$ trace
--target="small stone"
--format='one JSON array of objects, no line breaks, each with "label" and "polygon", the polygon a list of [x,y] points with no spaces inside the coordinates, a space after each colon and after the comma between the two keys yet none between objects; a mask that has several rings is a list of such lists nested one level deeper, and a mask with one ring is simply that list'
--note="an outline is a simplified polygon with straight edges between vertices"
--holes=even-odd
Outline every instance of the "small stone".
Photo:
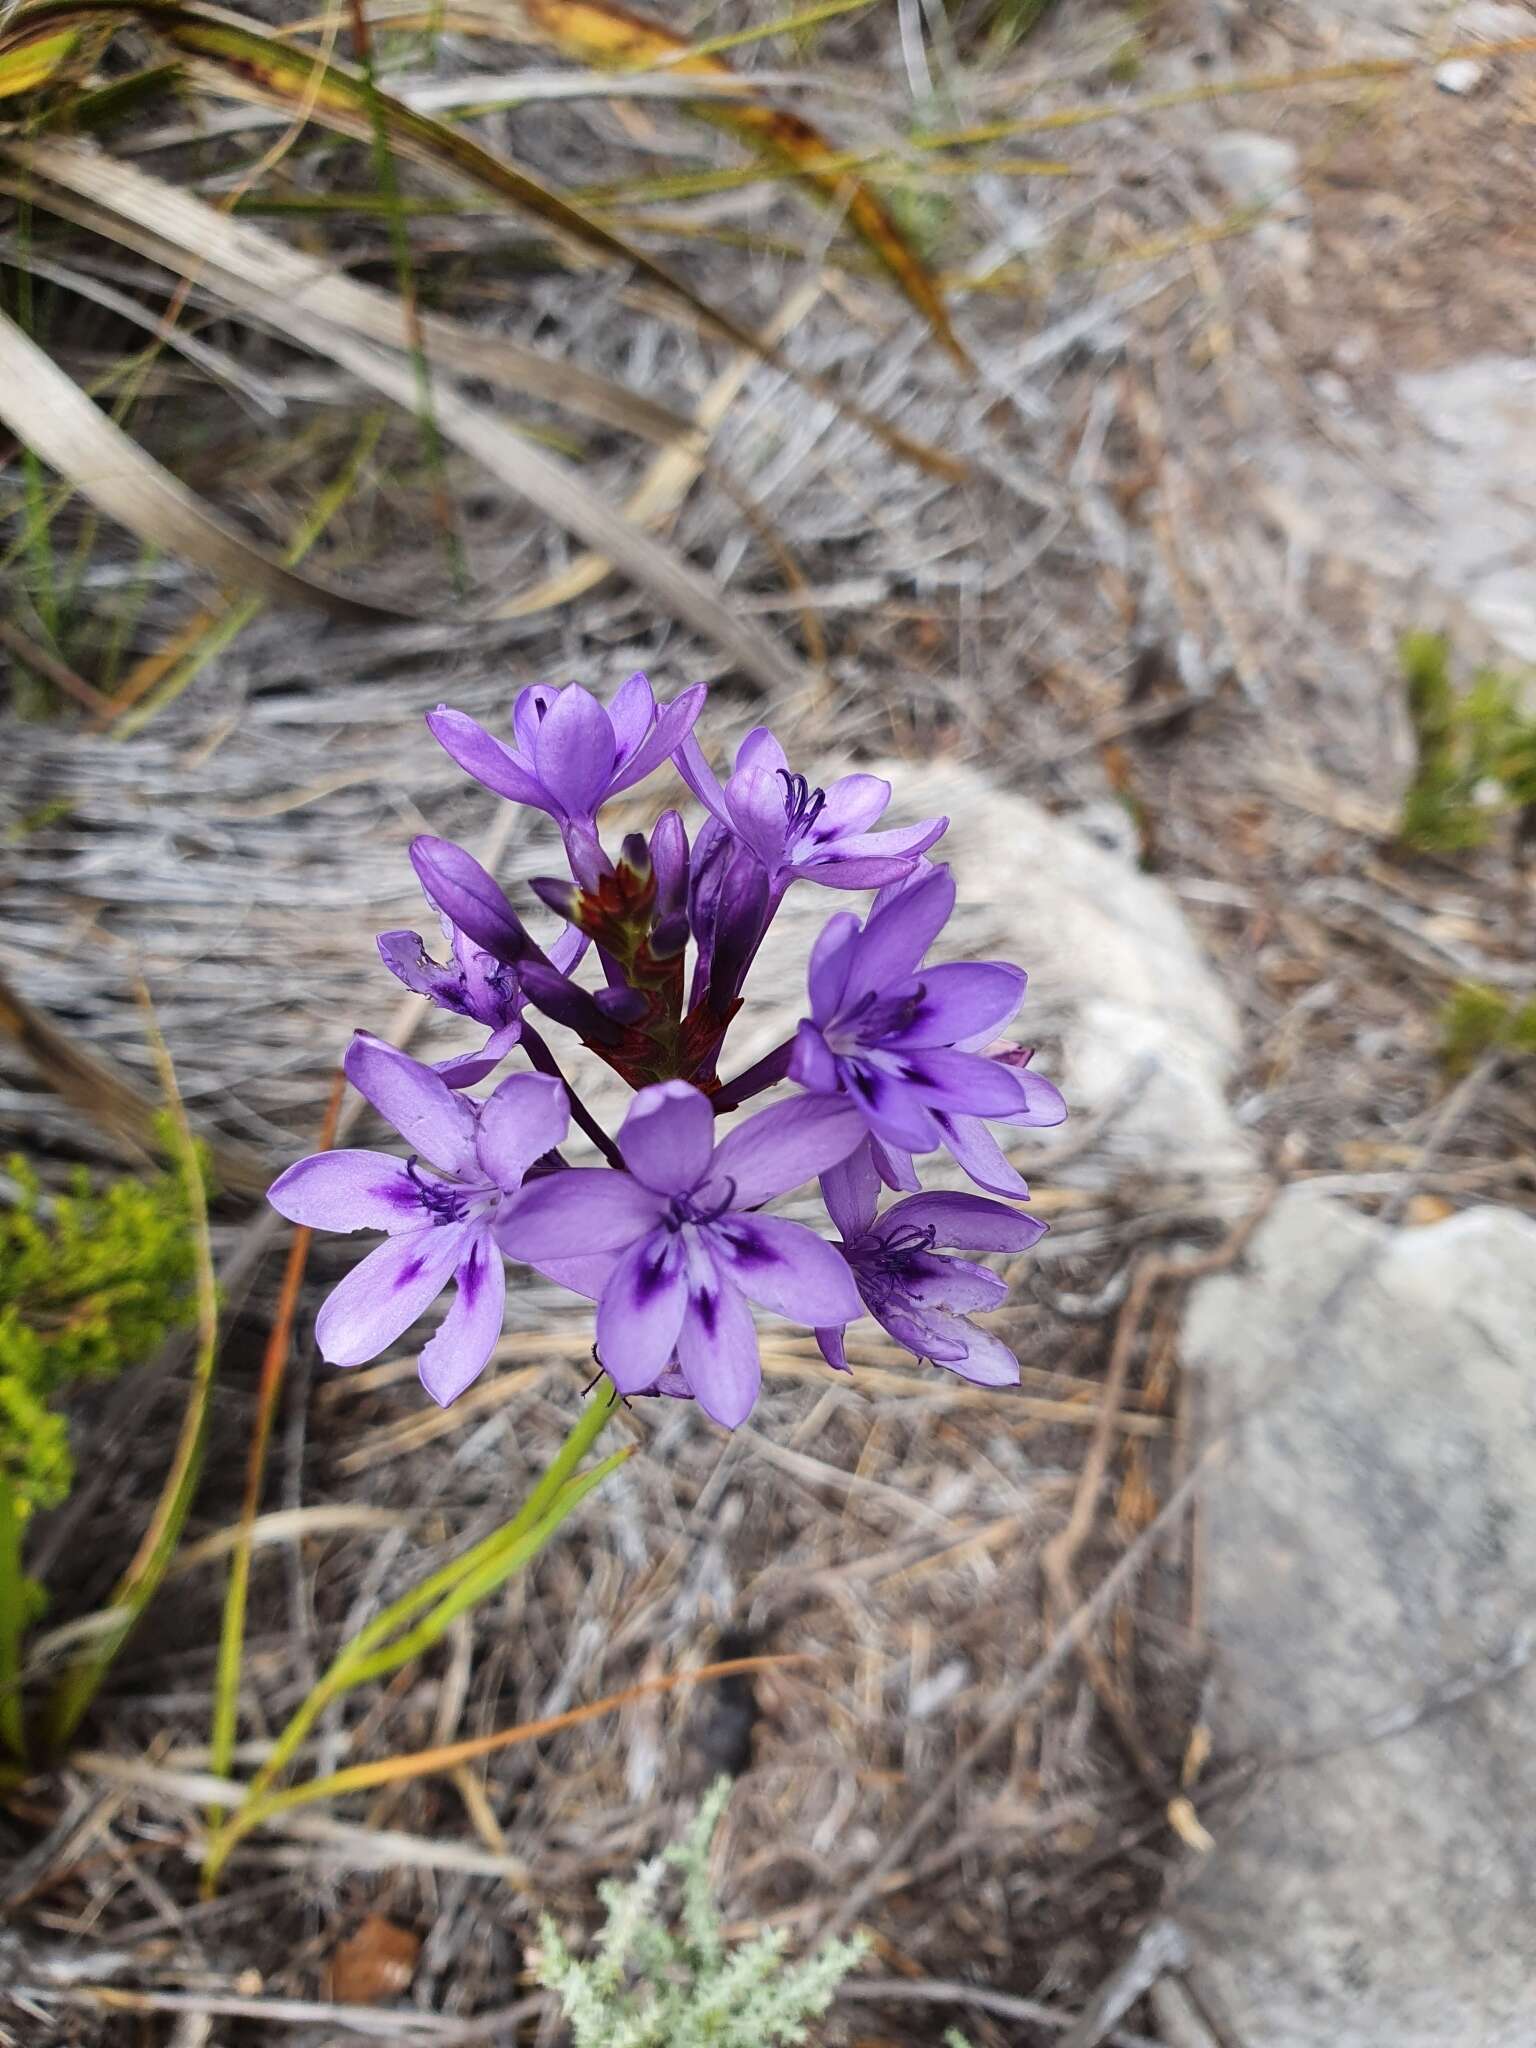
[{"label": "small stone", "polygon": [[1450,94],[1463,96],[1473,93],[1482,81],[1485,74],[1485,67],[1479,62],[1469,59],[1452,59],[1441,63],[1434,71],[1434,81],[1439,89]]},{"label": "small stone", "polygon": [[1267,205],[1281,212],[1303,212],[1306,207],[1305,197],[1296,190],[1301,161],[1296,146],[1283,138],[1254,131],[1231,130],[1214,137],[1206,146],[1206,159],[1213,173],[1233,201],[1240,205]]}]

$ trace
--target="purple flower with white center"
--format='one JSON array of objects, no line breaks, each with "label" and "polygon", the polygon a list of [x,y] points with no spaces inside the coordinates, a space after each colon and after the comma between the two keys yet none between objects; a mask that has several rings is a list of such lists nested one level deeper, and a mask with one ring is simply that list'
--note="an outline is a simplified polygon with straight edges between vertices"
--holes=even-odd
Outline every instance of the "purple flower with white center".
[{"label": "purple flower with white center", "polygon": [[[877,1217],[880,1180],[866,1145],[822,1176],[822,1192],[864,1305],[889,1334],[914,1354],[976,1383],[991,1386],[1015,1385],[1020,1378],[1017,1358],[1000,1339],[972,1323],[967,1312],[998,1307],[1007,1295],[1007,1281],[975,1261],[944,1257],[936,1247],[995,1252],[1025,1252],[1041,1239],[1048,1226],[1000,1203],[964,1193],[936,1193],[899,1201]],[[817,1328],[817,1340],[829,1365],[847,1370],[842,1326]]]},{"label": "purple flower with white center", "polygon": [[534,1164],[563,1142],[570,1113],[564,1085],[543,1074],[509,1076],[483,1104],[455,1092],[437,1072],[365,1032],[356,1035],[343,1063],[350,1081],[414,1149],[408,1160],[368,1150],[344,1150],[312,1155],[289,1168],[269,1189],[269,1201],[289,1221],[330,1231],[383,1230],[387,1238],[336,1286],[317,1316],[316,1335],[323,1358],[332,1365],[351,1366],[373,1359],[405,1333],[452,1279],[456,1298],[418,1361],[421,1381],[434,1400],[446,1406],[482,1372],[502,1331],[505,1272],[491,1232],[498,1210]]},{"label": "purple flower with white center", "polygon": [[[948,867],[927,865],[907,883],[882,894],[863,926],[850,912],[831,917],[812,951],[809,976],[811,1016],[797,1028],[788,1075],[816,1095],[839,1095],[855,1105],[875,1142],[871,1153],[882,1175],[895,1186],[916,1188],[910,1157],[948,1145],[969,1172],[973,1129],[989,1116],[1015,1120],[1029,1116],[1030,1093],[1016,1069],[963,1047],[987,1039],[1015,1013],[1024,995],[1024,972],[1004,963],[957,963],[921,968],[921,961],[954,907],[955,887]],[[1005,1160],[1010,1192],[1028,1191]]]},{"label": "purple flower with white center", "polygon": [[863,1124],[847,1104],[830,1098],[802,1097],[761,1110],[716,1142],[709,1098],[687,1083],[669,1080],[638,1091],[617,1139],[628,1172],[574,1168],[539,1179],[501,1209],[494,1233],[504,1252],[597,1299],[597,1352],[619,1393],[644,1393],[668,1381],[673,1364],[706,1412],[725,1427],[736,1427],[749,1414],[761,1382],[758,1345],[748,1301],[811,1325],[843,1324],[861,1311],[848,1265],[834,1248],[798,1222],[752,1213],[761,1204],[826,1171],[861,1141]]},{"label": "purple flower with white center", "polygon": [[780,743],[765,727],[750,731],[738,750],[734,771],[722,787],[691,732],[675,758],[679,772],[713,817],[752,850],[767,872],[775,900],[799,877],[841,888],[879,887],[907,876],[918,858],[948,829],[946,817],[876,832],[870,829],[888,808],[892,793],[890,783],[869,774],[848,774],[824,788],[812,787],[805,776],[791,771]]},{"label": "purple flower with white center", "polygon": [[[452,956],[448,965],[431,960],[419,935],[408,930],[380,934],[377,943],[382,962],[409,989],[424,996],[437,1007],[484,1025],[491,1034],[479,1051],[458,1055],[433,1066],[451,1088],[464,1089],[488,1077],[523,1037],[522,1014],[526,999],[515,968],[480,948],[445,915],[439,919]],[[581,934],[567,927],[548,948],[549,965],[565,975],[579,962],[587,943]]]},{"label": "purple flower with white center", "polygon": [[532,686],[519,693],[512,713],[513,745],[498,739],[465,714],[443,705],[427,716],[428,727],[452,758],[484,785],[513,801],[545,811],[559,825],[576,877],[583,887],[593,887],[609,867],[597,839],[596,816],[606,800],[636,785],[675,754],[688,738],[707,694],[706,685],[695,685],[664,706],[658,706],[646,676],[636,673],[623,684],[607,709],[582,684]]}]

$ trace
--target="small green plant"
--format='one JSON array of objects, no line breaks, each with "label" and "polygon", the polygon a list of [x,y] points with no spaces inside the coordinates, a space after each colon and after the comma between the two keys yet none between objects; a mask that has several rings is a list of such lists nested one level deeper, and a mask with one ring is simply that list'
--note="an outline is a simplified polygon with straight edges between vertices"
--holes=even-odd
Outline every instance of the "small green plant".
[{"label": "small green plant", "polygon": [[1416,747],[1416,769],[1402,808],[1401,837],[1406,845],[1425,852],[1458,852],[1483,844],[1499,819],[1512,811],[1529,812],[1536,804],[1536,720],[1521,710],[1517,682],[1497,671],[1481,668],[1464,691],[1457,691],[1451,679],[1449,642],[1441,635],[1415,631],[1405,637],[1400,650]]},{"label": "small green plant", "polygon": [[[547,1916],[542,1924],[539,1980],[558,1994],[578,2048],[758,2048],[809,2041],[806,2021],[825,2013],[840,1983],[858,1963],[866,1945],[861,1939],[828,1943],[798,1965],[784,1964],[784,1934],[774,1930],[734,1947],[726,1945],[709,1878],[709,1852],[732,1786],[724,1777],[712,1789],[684,1840],[639,1870],[632,1882],[599,1887],[608,1918],[590,1962],[576,1960]],[[679,1928],[673,1932],[657,1909],[669,1866],[680,1872]]]},{"label": "small green plant", "polygon": [[109,1378],[149,1358],[172,1329],[193,1319],[196,1255],[185,1178],[172,1170],[146,1179],[123,1177],[96,1189],[82,1168],[66,1192],[49,1198],[26,1160],[13,1156],[5,1167],[4,1209],[0,1211],[0,1740],[19,1753],[22,1747],[19,1681],[21,1631],[44,1605],[43,1590],[22,1572],[21,1547],[25,1523],[36,1509],[56,1506],[68,1495],[74,1476],[67,1421],[56,1405],[79,1382]]},{"label": "small green plant", "polygon": [[1455,988],[1441,1011],[1439,1050],[1442,1062],[1452,1076],[1465,1074],[1486,1054],[1497,1049],[1513,1056],[1536,1055],[1536,996],[1518,1005],[1507,994],[1482,984],[1463,982]]}]

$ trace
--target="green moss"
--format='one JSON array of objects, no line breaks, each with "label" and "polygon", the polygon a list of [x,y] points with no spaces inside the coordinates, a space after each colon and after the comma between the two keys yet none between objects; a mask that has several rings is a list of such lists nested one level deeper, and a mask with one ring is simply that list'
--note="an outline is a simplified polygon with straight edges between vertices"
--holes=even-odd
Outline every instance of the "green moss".
[{"label": "green moss", "polygon": [[48,1199],[25,1159],[7,1161],[10,1206],[0,1213],[0,1470],[10,1479],[24,1508],[56,1504],[67,1493],[73,1474],[64,1419],[54,1410],[59,1396],[80,1381],[103,1380],[148,1359],[174,1327],[192,1320],[195,1256],[185,1191],[178,1174],[120,1178],[95,1188],[82,1168],[65,1193]]}]

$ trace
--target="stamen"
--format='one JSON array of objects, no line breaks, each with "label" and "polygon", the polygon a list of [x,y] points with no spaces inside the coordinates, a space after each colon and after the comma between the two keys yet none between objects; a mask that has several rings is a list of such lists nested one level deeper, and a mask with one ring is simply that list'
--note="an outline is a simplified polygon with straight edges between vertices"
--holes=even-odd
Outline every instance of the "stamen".
[{"label": "stamen", "polygon": [[467,1196],[459,1186],[439,1179],[428,1181],[417,1171],[418,1155],[411,1155],[405,1163],[406,1174],[415,1187],[423,1207],[427,1209],[435,1225],[461,1221],[467,1210]]},{"label": "stamen", "polygon": [[791,837],[798,838],[811,830],[825,805],[826,795],[824,789],[811,787],[804,775],[781,769],[777,773],[785,788],[785,805],[788,828]]}]

